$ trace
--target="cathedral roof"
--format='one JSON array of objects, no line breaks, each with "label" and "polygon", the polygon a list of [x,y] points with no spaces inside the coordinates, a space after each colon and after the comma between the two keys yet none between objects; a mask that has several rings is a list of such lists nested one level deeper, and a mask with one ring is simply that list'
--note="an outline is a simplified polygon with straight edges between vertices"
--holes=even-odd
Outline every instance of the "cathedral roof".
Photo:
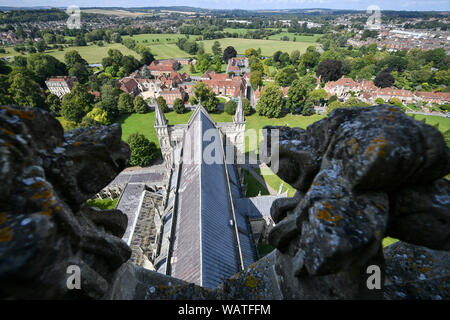
[{"label": "cathedral roof", "polygon": [[[207,287],[213,288],[256,260],[256,251],[252,242],[246,218],[234,210],[233,197],[236,193],[235,188],[239,183],[233,165],[224,165],[224,151],[220,132],[206,110],[202,106],[198,106],[190,119],[183,143],[182,159],[178,189],[178,202],[176,210],[175,234],[171,257],[170,274],[175,277]],[[212,163],[204,154],[210,154],[216,161]],[[204,136],[206,131],[210,136]]]}]

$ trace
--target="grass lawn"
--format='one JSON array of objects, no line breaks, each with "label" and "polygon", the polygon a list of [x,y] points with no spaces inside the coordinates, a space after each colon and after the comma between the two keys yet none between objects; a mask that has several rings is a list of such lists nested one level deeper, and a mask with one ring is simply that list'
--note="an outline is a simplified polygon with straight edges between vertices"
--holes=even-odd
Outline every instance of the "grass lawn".
[{"label": "grass lawn", "polygon": [[242,170],[244,177],[244,182],[247,186],[246,197],[255,197],[259,195],[260,192],[261,194],[262,195],[268,195],[270,194],[265,186],[261,185],[247,170]]},{"label": "grass lawn", "polygon": [[176,43],[179,38],[184,38],[185,36],[181,34],[170,34],[164,33],[166,34],[139,34],[131,36],[123,36],[124,40],[126,38],[130,38],[134,39],[137,43],[152,44],[153,44]]},{"label": "grass lawn", "polygon": [[[413,117],[417,120],[422,121],[425,117],[426,119],[426,123],[430,125],[434,125],[439,122],[439,126],[438,129],[442,132],[444,133],[445,131],[450,130],[450,118],[443,117],[430,115],[423,115],[417,114]],[[411,115],[413,114],[408,114]]]},{"label": "grass lawn", "polygon": [[104,198],[106,199],[97,199],[89,200],[88,199],[87,204],[92,207],[96,207],[100,209],[105,210],[115,209],[116,206],[119,199],[120,198],[116,198],[112,200],[108,198]]},{"label": "grass lawn", "polygon": [[180,58],[188,57],[192,56],[177,47],[176,44],[171,43],[167,43],[165,44],[149,44],[149,46],[150,50],[157,60],[158,59],[165,59]]},{"label": "grass lawn", "polygon": [[[139,59],[140,57],[137,53],[127,48],[120,43],[116,43],[110,44],[106,43],[103,47],[93,44],[86,46],[77,46],[67,47],[62,51],[54,49],[48,50],[43,53],[53,56],[64,63],[64,56],[67,51],[76,50],[87,62],[91,64],[96,63],[101,63],[102,58],[106,57],[108,49],[117,49],[121,51],[124,55],[132,55]],[[21,55],[9,47],[4,49],[8,52],[4,54],[0,54],[0,57],[5,56],[12,56]],[[27,54],[23,55],[26,56]]]},{"label": "grass lawn", "polygon": [[321,37],[323,35],[319,34],[315,34],[310,36],[300,35],[296,35],[295,33],[283,32],[278,34],[270,36],[269,39],[272,40],[280,40],[285,36],[289,37],[289,41],[293,41],[294,37],[296,38],[296,42],[306,42],[315,43],[317,39]]},{"label": "grass lawn", "polygon": [[223,49],[229,46],[233,46],[239,54],[244,54],[246,49],[251,48],[257,49],[261,47],[261,54],[267,56],[271,56],[275,52],[279,50],[281,51],[290,53],[295,50],[299,50],[302,54],[305,52],[307,47],[316,44],[311,42],[294,42],[290,41],[270,40],[253,39],[231,38],[223,38],[225,39],[207,40],[201,41],[204,45],[205,51],[211,53],[211,47],[216,40],[220,43]]}]

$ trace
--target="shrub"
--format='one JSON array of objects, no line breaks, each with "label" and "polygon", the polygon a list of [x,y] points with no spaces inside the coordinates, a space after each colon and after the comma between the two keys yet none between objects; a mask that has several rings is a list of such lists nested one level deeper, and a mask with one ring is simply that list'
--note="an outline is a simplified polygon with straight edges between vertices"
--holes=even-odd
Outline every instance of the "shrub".
[{"label": "shrub", "polygon": [[230,100],[225,103],[224,111],[229,114],[231,115],[235,114],[237,106],[237,104],[234,100]]}]

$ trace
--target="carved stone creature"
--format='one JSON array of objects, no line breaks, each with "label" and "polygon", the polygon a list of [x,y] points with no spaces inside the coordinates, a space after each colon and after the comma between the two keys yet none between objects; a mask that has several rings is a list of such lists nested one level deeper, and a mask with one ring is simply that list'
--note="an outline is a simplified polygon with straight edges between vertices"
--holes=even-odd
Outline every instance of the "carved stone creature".
[{"label": "carved stone creature", "polygon": [[[39,299],[102,298],[108,290],[114,273],[131,255],[130,248],[121,239],[127,224],[127,217],[119,210],[99,211],[85,205],[86,201],[108,184],[126,165],[130,155],[129,147],[121,141],[121,129],[119,125],[104,126],[75,130],[65,135],[59,122],[48,113],[37,108],[2,106],[0,110],[0,292],[1,298],[35,298]],[[81,270],[81,290],[67,290],[67,267],[76,264]]]},{"label": "carved stone creature", "polygon": [[271,209],[271,214],[276,224],[269,234],[269,242],[278,249],[276,270],[281,278],[282,290],[286,299],[382,298],[381,290],[369,291],[366,285],[367,266],[377,264],[384,273],[384,262],[381,243],[384,237],[389,236],[434,249],[450,250],[450,183],[442,178],[450,172],[450,150],[438,130],[408,116],[396,107],[382,105],[367,108],[336,109],[326,118],[311,125],[306,129],[282,127],[268,127],[267,150],[270,150],[271,129],[279,129],[279,176],[298,190],[294,198],[276,200]]}]

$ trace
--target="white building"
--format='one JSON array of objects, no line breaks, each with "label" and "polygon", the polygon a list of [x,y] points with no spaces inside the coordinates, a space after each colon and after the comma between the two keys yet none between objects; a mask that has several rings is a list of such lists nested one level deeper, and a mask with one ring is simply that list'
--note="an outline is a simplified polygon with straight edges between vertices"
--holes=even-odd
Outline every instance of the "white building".
[{"label": "white building", "polygon": [[49,78],[45,83],[51,93],[57,96],[61,99],[65,94],[70,93],[73,86],[74,86],[75,82],[79,82],[78,81],[76,77],[62,76],[57,76],[55,77]]}]

